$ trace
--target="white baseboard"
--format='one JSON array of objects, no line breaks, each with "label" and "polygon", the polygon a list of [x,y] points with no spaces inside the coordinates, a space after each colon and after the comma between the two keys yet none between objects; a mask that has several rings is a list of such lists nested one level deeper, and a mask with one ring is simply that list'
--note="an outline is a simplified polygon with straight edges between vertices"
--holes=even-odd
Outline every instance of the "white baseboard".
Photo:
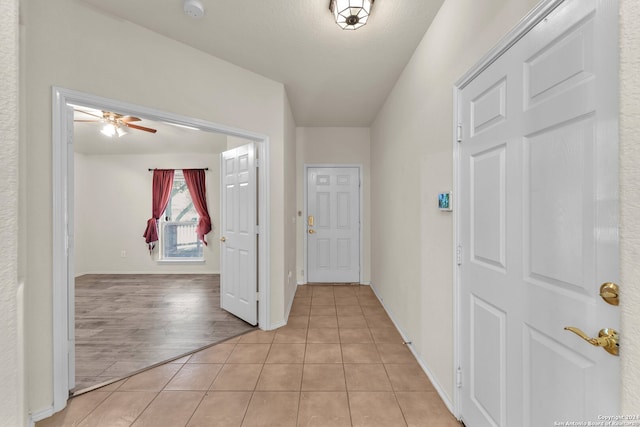
[{"label": "white baseboard", "polygon": [[285,324],[287,319],[288,320],[290,313],[295,297],[295,291],[294,291],[291,296],[290,299],[287,304],[285,310],[285,316],[284,314]]},{"label": "white baseboard", "polygon": [[287,324],[286,320],[281,320],[283,321],[272,323],[269,328],[264,330],[274,330],[284,326]]},{"label": "white baseboard", "polygon": [[[369,286],[371,285],[371,282],[359,282],[360,285]],[[308,284],[305,282],[297,282],[298,287],[299,286],[302,286]]]},{"label": "white baseboard", "polygon": [[295,297],[295,292],[294,292],[291,297],[286,306],[284,318],[285,319],[279,322],[273,323],[272,323],[267,330],[272,330],[285,326],[287,323],[290,313]]},{"label": "white baseboard", "polygon": [[454,410],[454,406],[452,401],[440,383],[438,382],[426,363],[417,353],[404,332],[395,319],[378,294],[373,283],[370,283],[369,285],[380,302],[403,339],[403,341],[407,342],[407,346],[416,359],[418,363],[429,379],[438,394],[450,412],[457,417],[457,416]]},{"label": "white baseboard", "polygon": [[54,415],[53,405],[51,407],[43,409],[33,412],[29,414],[29,418],[27,422],[28,427],[34,427],[36,422],[40,421]]},{"label": "white baseboard", "polygon": [[203,274],[207,274],[218,275],[221,273],[218,271],[204,272],[185,272],[151,271],[121,271],[117,272],[109,271],[93,271],[89,272],[75,273],[75,278],[86,275],[147,275],[170,274],[182,274],[186,275]]}]

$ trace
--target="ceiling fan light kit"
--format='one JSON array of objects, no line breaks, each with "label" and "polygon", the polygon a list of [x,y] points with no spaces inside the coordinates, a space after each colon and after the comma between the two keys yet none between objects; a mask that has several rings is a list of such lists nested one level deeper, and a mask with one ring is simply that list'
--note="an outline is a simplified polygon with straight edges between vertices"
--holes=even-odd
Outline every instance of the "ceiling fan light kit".
[{"label": "ceiling fan light kit", "polygon": [[121,137],[129,133],[124,128],[120,126],[116,126],[116,128],[115,130],[118,137]]},{"label": "ceiling fan light kit", "polygon": [[158,130],[151,128],[134,124],[131,122],[142,121],[139,117],[127,116],[113,112],[106,111],[102,111],[102,117],[96,114],[86,111],[78,109],[74,109],[76,111],[96,118],[88,120],[82,119],[74,119],[75,122],[101,122],[105,124],[100,131],[102,134],[110,138],[116,135],[121,137],[129,133],[127,128],[135,129],[155,134]]},{"label": "ceiling fan light kit", "polygon": [[355,30],[365,25],[368,20],[374,0],[330,0],[329,8],[333,14],[337,25],[346,30]]},{"label": "ceiling fan light kit", "polygon": [[183,7],[184,13],[188,16],[192,18],[201,18],[205,12],[203,4],[200,0],[184,0]]},{"label": "ceiling fan light kit", "polygon": [[116,124],[111,123],[107,123],[102,129],[100,132],[104,135],[110,138],[117,135],[119,137],[121,137],[129,133],[123,128],[123,127]]},{"label": "ceiling fan light kit", "polygon": [[115,128],[116,127],[111,124],[107,124],[101,129],[100,133],[110,138],[114,136],[116,132]]}]

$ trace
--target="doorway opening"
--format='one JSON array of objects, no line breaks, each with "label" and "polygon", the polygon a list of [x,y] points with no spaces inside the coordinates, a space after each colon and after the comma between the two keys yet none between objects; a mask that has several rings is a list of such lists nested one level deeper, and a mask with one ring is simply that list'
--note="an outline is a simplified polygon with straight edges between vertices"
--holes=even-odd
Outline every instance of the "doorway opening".
[{"label": "doorway opening", "polygon": [[[53,87],[53,222],[54,226],[53,245],[54,266],[53,271],[53,362],[54,410],[63,409],[74,382],[74,339],[75,335],[74,308],[75,299],[74,292],[75,273],[74,264],[75,235],[74,198],[74,181],[75,167],[73,106],[77,105],[102,111],[116,111],[123,115],[142,117],[155,123],[196,128],[214,134],[223,135],[231,141],[230,146],[237,146],[239,141],[250,142],[256,147],[257,155],[261,160],[261,167],[257,170],[258,220],[259,224],[267,224],[269,207],[268,187],[269,143],[267,136],[232,128],[202,120],[178,115],[75,91]],[[261,328],[269,328],[269,284],[267,275],[269,230],[265,225],[260,231],[257,245],[261,255],[256,267],[257,291],[261,303],[258,309],[258,322]],[[217,245],[219,241],[211,239],[210,245]],[[140,244],[144,247],[144,239],[140,238]],[[157,166],[149,164],[149,169]],[[210,208],[218,210],[218,205]]]}]

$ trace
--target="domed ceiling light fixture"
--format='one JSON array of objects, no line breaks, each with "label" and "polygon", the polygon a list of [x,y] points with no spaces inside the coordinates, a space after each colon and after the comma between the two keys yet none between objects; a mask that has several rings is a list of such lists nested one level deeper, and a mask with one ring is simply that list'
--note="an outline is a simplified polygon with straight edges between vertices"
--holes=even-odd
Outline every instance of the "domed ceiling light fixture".
[{"label": "domed ceiling light fixture", "polygon": [[334,15],[335,21],[342,29],[349,30],[355,30],[365,25],[367,22],[374,0],[330,0],[329,8]]}]

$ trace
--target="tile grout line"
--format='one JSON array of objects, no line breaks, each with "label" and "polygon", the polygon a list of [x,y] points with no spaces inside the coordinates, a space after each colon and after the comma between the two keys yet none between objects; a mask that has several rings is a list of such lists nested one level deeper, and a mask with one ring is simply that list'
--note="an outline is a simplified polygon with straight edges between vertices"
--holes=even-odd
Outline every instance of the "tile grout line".
[{"label": "tile grout line", "polygon": [[[213,383],[220,373],[222,369],[223,368],[220,368],[212,380],[208,387],[204,392],[198,403],[189,417],[183,427],[189,426],[188,425],[195,414],[201,405],[203,401],[208,394],[213,384]],[[190,357],[183,364],[183,365],[180,369],[176,375],[186,366],[188,361]],[[167,388],[166,387],[170,382],[165,385],[165,389]],[[221,365],[224,366],[224,364]]]},{"label": "tile grout line", "polygon": [[90,411],[83,417],[79,420],[78,421],[76,425],[80,425],[84,420],[88,418],[91,413],[92,413],[106,401],[114,392],[115,391],[110,391],[107,396],[101,401]]},{"label": "tile grout line", "polygon": [[[157,391],[155,396],[136,417],[130,425],[130,426],[134,424],[151,405],[158,397],[160,394],[164,389],[171,381],[177,374],[182,368],[182,367],[178,369],[160,389],[161,390]],[[126,382],[126,380],[123,384],[123,386]]]},{"label": "tile grout line", "polygon": [[150,406],[158,397],[160,395],[160,391],[155,393],[157,394],[156,395],[135,418],[129,425],[130,426],[132,426],[140,417]]}]

